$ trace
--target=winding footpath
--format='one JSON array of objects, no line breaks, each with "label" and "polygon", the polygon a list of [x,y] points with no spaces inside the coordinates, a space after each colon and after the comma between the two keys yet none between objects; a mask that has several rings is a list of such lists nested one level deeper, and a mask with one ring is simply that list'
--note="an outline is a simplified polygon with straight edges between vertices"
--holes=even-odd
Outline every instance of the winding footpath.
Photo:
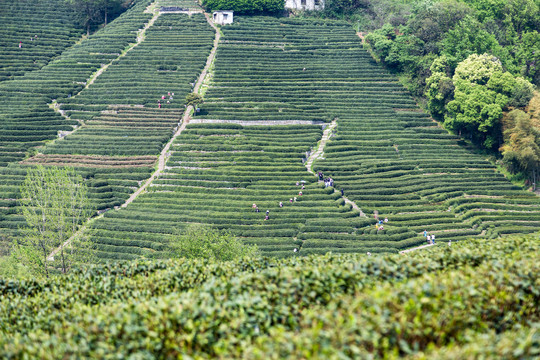
[{"label": "winding footpath", "polygon": [[[175,139],[181,134],[188,124],[194,108],[190,105],[186,109],[183,114],[181,125],[163,149],[160,154],[157,168],[148,180],[147,179],[121,206],[121,208],[125,208],[147,189],[154,179],[158,177],[165,168],[165,166],[167,159],[170,155],[169,150]],[[199,77],[197,82],[193,90],[194,94],[198,92],[207,74],[210,67],[214,60],[221,36],[219,29],[214,25],[209,15],[205,13],[205,16],[209,24],[215,29],[216,35],[213,46],[208,58],[205,66]],[[68,246],[73,239],[83,234],[87,227],[86,225],[82,227],[59,247],[52,251],[46,260],[53,261],[55,256],[64,248]],[[155,21],[159,17],[159,13],[156,13],[152,19],[139,34],[138,38],[138,42],[144,40],[144,33]],[[89,221],[92,222],[103,217],[104,213],[103,212]],[[128,50],[130,50],[137,45],[135,45]]]},{"label": "winding footpath", "polygon": [[[183,132],[190,120],[194,108],[190,105],[186,109],[183,115],[181,125],[163,149],[159,157],[157,169],[145,183],[131,195],[129,199],[121,205],[122,209],[126,207],[137,198],[140,194],[144,192],[148,186],[152,183],[154,179],[158,177],[165,168],[166,161],[170,155],[169,150],[172,144],[179,135]],[[208,22],[216,31],[216,38],[215,36],[213,47],[210,53],[205,66],[198,79],[193,89],[193,93],[198,93],[212,63],[213,63],[217,49],[221,36],[219,29],[214,25],[209,15],[205,13],[205,16]]]},{"label": "winding footpath", "polygon": [[427,245],[423,245],[416,247],[407,249],[399,252],[401,254],[403,254],[414,251],[419,250],[430,247],[436,245],[434,244],[425,244]]},{"label": "winding footpath", "polygon": [[[323,132],[323,135],[319,143],[317,150],[311,154],[305,162],[306,170],[315,176],[317,176],[312,168],[313,162],[317,159],[322,159],[324,154],[324,148],[326,144],[329,140],[331,136],[333,131],[337,126],[337,119],[334,119],[325,129]],[[355,210],[359,211],[360,217],[367,217],[365,213],[359,208],[357,204],[346,197],[342,195],[342,197],[346,203],[351,205]],[[339,192],[336,189],[335,192]]]},{"label": "winding footpath", "polygon": [[[137,46],[144,41],[146,32],[155,22],[160,17],[161,13],[157,11],[153,11],[149,10],[154,3],[144,12],[149,12],[153,13],[153,17],[145,24],[143,28],[138,30],[137,35],[136,42],[128,45],[119,56],[109,62],[109,63],[102,65],[100,69],[93,73],[87,81],[85,87],[72,96],[74,97],[78,96],[83,91],[91,86],[99,76],[103,74],[113,63],[127,54]],[[67,120],[71,120],[71,118],[65,114],[65,111],[61,109],[61,105],[55,99],[47,106]],[[79,122],[79,126],[75,127],[72,131],[67,131],[63,132],[63,136],[55,138],[52,142],[53,143],[66,136],[74,133],[82,128],[86,124],[81,120],[76,120]]]}]

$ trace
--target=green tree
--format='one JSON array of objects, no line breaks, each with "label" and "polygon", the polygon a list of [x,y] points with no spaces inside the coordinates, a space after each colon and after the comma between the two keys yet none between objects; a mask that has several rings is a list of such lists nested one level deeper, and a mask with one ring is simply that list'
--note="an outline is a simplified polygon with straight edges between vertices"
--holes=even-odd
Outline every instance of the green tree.
[{"label": "green tree", "polygon": [[77,15],[81,24],[86,28],[88,37],[90,34],[90,29],[91,25],[97,23],[102,20],[103,10],[104,5],[103,0],[65,0],[70,4]]},{"label": "green tree", "polygon": [[540,33],[535,30],[528,32],[522,34],[521,41],[517,42],[514,48],[516,62],[522,76],[526,78],[536,85],[540,86]]},{"label": "green tree", "polygon": [[196,108],[198,105],[203,103],[203,98],[200,94],[194,93],[190,93],[186,96],[185,100],[186,106],[192,106]]},{"label": "green tree", "polygon": [[425,45],[424,48],[426,53],[433,52],[438,54],[440,50],[440,42],[449,30],[453,28],[463,19],[472,12],[471,8],[464,3],[453,0],[439,1],[441,2],[423,1],[419,2],[414,10],[414,15],[410,17],[407,23],[407,32],[414,35],[423,41]]},{"label": "green tree", "polygon": [[195,258],[212,259],[227,261],[247,257],[256,257],[259,253],[257,245],[244,245],[241,240],[234,236],[229,232],[215,229],[210,226],[198,224],[192,224],[187,227],[183,233],[179,234],[171,241],[170,248],[172,256],[178,258],[186,258],[191,259]]},{"label": "green tree", "polygon": [[438,117],[442,117],[444,115],[446,106],[453,98],[454,92],[454,86],[450,74],[450,70],[448,65],[446,56],[444,55],[434,60],[430,68],[431,76],[426,80],[425,95],[427,99],[427,105],[432,114]]},{"label": "green tree", "polygon": [[471,7],[476,10],[476,15],[481,22],[485,21],[487,19],[499,19],[499,20],[504,18],[504,9],[508,0],[460,0],[466,3]]},{"label": "green tree", "polygon": [[508,102],[508,97],[503,94],[491,89],[486,86],[495,73],[502,73],[502,65],[498,59],[488,54],[480,55],[473,54],[459,64],[456,69],[453,78],[453,83],[455,87],[454,99],[446,105],[445,127],[454,131],[467,133],[471,138],[489,149],[497,148],[500,141],[501,131],[500,120],[503,114],[502,110]]},{"label": "green tree", "polygon": [[284,0],[202,0],[202,5],[209,10],[232,10],[238,13],[243,14],[277,13],[284,10]]},{"label": "green tree", "polygon": [[100,6],[103,13],[104,25],[107,25],[108,21],[108,17],[110,13],[114,14],[120,12],[123,7],[127,7],[127,5],[132,2],[130,1],[124,5],[122,0],[100,0]]},{"label": "green tree", "polygon": [[540,29],[540,19],[539,10],[540,2],[536,0],[505,0],[504,15],[508,21],[511,21],[513,27],[518,34],[520,34],[528,30]]},{"label": "green tree", "polygon": [[[456,69],[452,80],[455,87],[453,100],[446,105],[445,126],[449,129],[460,132],[464,131],[474,140],[481,143],[485,148],[492,149],[498,148],[502,141],[501,122],[504,110],[511,106],[526,106],[533,95],[533,86],[526,80],[504,71],[499,59],[491,55],[485,54],[481,55],[473,54],[459,64]],[[435,89],[429,91],[427,97],[434,99],[429,103],[439,110],[441,104]],[[436,73],[433,81],[435,87],[437,78]]]},{"label": "green tree", "polygon": [[503,51],[496,39],[495,36],[487,32],[475,18],[471,16],[467,16],[452,29],[448,31],[445,37],[442,41],[443,45],[442,54],[446,55],[448,62],[452,69],[456,67],[458,63],[464,60],[470,55],[475,54],[489,53],[500,57]]},{"label": "green tree", "polygon": [[370,0],[326,0],[325,5],[324,12],[326,16],[337,17],[342,17],[350,14],[360,9],[368,9],[370,5]]},{"label": "green tree", "polygon": [[92,246],[87,240],[81,239],[68,240],[74,236],[80,225],[84,221],[91,215],[91,209],[87,194],[88,190],[81,177],[71,168],[44,167],[40,165],[34,168],[28,168],[26,177],[20,188],[21,195],[20,206],[28,227],[24,229],[24,241],[16,242],[12,251],[18,259],[37,273],[49,277],[49,266],[51,256],[55,261],[54,265],[59,267],[63,273],[69,271],[76,257],[83,254],[90,255],[92,251]]},{"label": "green tree", "polygon": [[503,163],[509,171],[514,173],[521,171],[528,175],[535,189],[538,176],[538,170],[540,166],[540,125],[537,119],[533,119],[533,117],[519,109],[510,112],[507,117],[510,127],[504,132],[505,142],[501,149],[503,157]]}]

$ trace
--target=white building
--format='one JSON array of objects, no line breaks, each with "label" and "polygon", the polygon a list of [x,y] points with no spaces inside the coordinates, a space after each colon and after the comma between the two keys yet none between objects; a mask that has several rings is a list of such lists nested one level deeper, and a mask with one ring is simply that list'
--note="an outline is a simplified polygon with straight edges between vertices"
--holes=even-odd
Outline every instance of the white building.
[{"label": "white building", "polygon": [[213,12],[213,22],[221,25],[232,24],[233,22],[233,11],[229,10],[219,10],[221,11],[217,11]]},{"label": "white building", "polygon": [[324,0],[286,0],[285,4],[285,8],[287,9],[298,10],[320,10],[324,8]]}]

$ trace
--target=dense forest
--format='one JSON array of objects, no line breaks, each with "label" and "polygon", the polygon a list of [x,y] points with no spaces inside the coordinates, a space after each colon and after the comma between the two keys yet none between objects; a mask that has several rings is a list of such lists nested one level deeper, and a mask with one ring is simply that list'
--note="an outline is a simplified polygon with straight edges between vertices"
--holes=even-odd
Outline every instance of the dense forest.
[{"label": "dense forest", "polygon": [[520,173],[535,182],[540,162],[539,97],[533,99],[535,87],[540,84],[540,30],[539,0],[405,0],[401,1],[381,0],[328,0],[324,11],[316,16],[349,19],[365,37],[365,42],[375,57],[389,69],[399,75],[403,83],[446,128],[470,140],[482,148],[497,155],[503,165],[512,173]]}]

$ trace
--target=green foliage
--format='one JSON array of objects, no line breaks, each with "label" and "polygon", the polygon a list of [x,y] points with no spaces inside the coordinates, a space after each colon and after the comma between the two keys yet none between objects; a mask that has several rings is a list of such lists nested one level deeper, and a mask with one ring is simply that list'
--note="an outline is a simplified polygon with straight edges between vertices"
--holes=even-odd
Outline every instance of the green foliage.
[{"label": "green foliage", "polygon": [[521,41],[516,44],[516,55],[515,57],[520,73],[534,84],[540,85],[540,33],[535,30],[534,31],[526,32],[522,35]]},{"label": "green foliage", "polygon": [[447,58],[443,55],[433,61],[430,69],[431,75],[426,81],[425,95],[427,99],[428,107],[432,114],[438,117],[442,117],[444,115],[446,106],[453,98],[454,86],[452,79],[449,75],[449,67],[447,63]]},{"label": "green foliage", "polygon": [[441,41],[446,35],[448,31],[452,29],[464,18],[471,13],[471,9],[467,5],[454,0],[438,1],[434,2],[430,1],[418,2],[413,9],[413,13],[408,20],[405,28],[404,26],[405,33],[409,34],[416,37],[422,41],[424,45],[423,49],[425,53],[433,53],[437,55],[440,53]]},{"label": "green foliage", "polygon": [[326,16],[339,18],[341,17],[348,16],[356,11],[361,9],[366,10],[370,4],[370,0],[325,0],[325,6],[323,11]]},{"label": "green foliage", "polygon": [[[501,126],[500,122],[504,110],[508,105],[520,106],[527,105],[533,94],[533,86],[522,78],[516,78],[507,72],[503,72],[502,65],[497,58],[487,54],[481,55],[473,54],[459,64],[452,79],[455,87],[454,99],[448,103],[446,107],[445,126],[449,129],[460,132],[464,131],[488,149],[494,149],[499,147],[501,140]],[[430,94],[432,99],[438,101],[436,92]],[[434,107],[441,104],[432,101]]]},{"label": "green foliage", "polygon": [[172,239],[170,245],[173,257],[179,258],[196,259],[209,259],[223,261],[229,261],[242,258],[251,258],[257,256],[258,250],[257,245],[244,245],[242,241],[227,231],[218,230],[206,225],[191,224],[183,232]]},{"label": "green foliage", "polygon": [[65,0],[73,9],[78,17],[80,22],[87,30],[87,35],[90,35],[90,27],[103,21],[107,24],[109,13],[116,14],[123,10],[123,5],[128,6],[132,1],[126,2],[123,0]]},{"label": "green foliage", "polygon": [[34,168],[28,168],[27,175],[20,188],[21,196],[21,211],[26,221],[28,228],[24,229],[25,237],[22,243],[15,242],[13,250],[14,255],[18,260],[37,274],[49,276],[49,257],[55,248],[60,247],[56,256],[63,273],[68,272],[72,265],[73,254],[81,249],[75,245],[69,245],[64,242],[74,235],[80,224],[90,216],[91,212],[87,194],[88,190],[81,176],[71,168],[44,167],[40,165]]},{"label": "green foliage", "polygon": [[[537,65],[540,60],[540,36],[536,30],[540,25],[538,1],[529,0],[417,1],[406,2],[411,15],[402,23],[393,23],[388,15],[384,24],[367,35],[366,39],[374,53],[389,68],[399,73],[403,84],[414,94],[426,99],[428,108],[436,118],[446,118],[445,127],[465,134],[481,146],[493,150],[501,144],[500,118],[507,107],[525,107],[532,97],[533,84],[539,84],[540,76]],[[492,74],[493,69],[487,68],[488,76],[480,69],[469,68],[471,63],[461,67],[471,76],[479,77],[458,85],[452,78],[459,64],[474,54],[490,54],[499,63],[496,73]],[[393,10],[392,6],[383,1],[375,0],[366,6],[371,9],[379,5],[390,14]],[[437,62],[445,61],[443,70]]]},{"label": "green foliage", "polygon": [[203,103],[203,98],[200,94],[196,93],[190,93],[186,96],[185,101],[185,102],[187,106],[191,106],[198,107],[196,106]]},{"label": "green foliage", "polygon": [[538,171],[540,164],[540,124],[528,114],[518,109],[509,112],[506,120],[510,124],[504,133],[505,137],[505,143],[502,148],[503,162],[507,169],[513,173],[522,171],[528,174],[532,183],[535,183],[538,176]]},{"label": "green foliage", "polygon": [[456,67],[458,63],[464,60],[469,56],[473,54],[480,54],[487,53],[497,55],[501,54],[501,48],[494,36],[483,29],[480,23],[473,16],[469,16],[465,18],[451,30],[449,30],[442,42],[443,48],[441,53],[447,56],[449,63],[452,68]]},{"label": "green foliage", "polygon": [[[198,358],[260,358],[271,359],[294,358],[402,358],[406,356],[422,358],[439,358],[449,349],[451,354],[465,353],[474,358],[501,358],[510,352],[521,358],[533,358],[537,349],[526,335],[537,333],[540,318],[537,251],[539,243],[538,235],[494,240],[482,240],[452,243],[450,247],[442,243],[430,249],[403,255],[378,256],[354,255],[331,255],[279,260],[261,258],[228,262],[209,260],[178,260],[163,262],[139,262],[91,267],[46,281],[0,281],[0,354],[7,358],[96,358],[129,356],[135,358],[171,358],[179,356]],[[486,341],[504,339],[503,343],[486,344]]]},{"label": "green foliage", "polygon": [[284,10],[284,1],[280,0],[203,0],[202,5],[209,10],[232,10],[241,14],[250,14],[277,13]]}]

